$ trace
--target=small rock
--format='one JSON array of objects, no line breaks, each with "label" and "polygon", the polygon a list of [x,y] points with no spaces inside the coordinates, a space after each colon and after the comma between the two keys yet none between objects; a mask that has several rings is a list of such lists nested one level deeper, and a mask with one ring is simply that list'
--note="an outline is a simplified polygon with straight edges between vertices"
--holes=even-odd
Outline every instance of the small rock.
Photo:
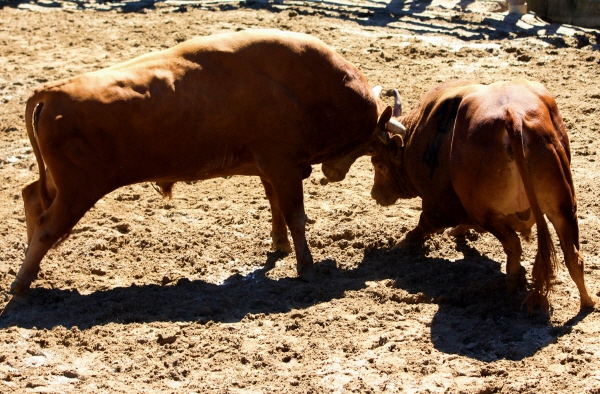
[{"label": "small rock", "polygon": [[77,372],[69,370],[63,372],[63,376],[70,379],[75,379],[79,377],[79,375]]}]

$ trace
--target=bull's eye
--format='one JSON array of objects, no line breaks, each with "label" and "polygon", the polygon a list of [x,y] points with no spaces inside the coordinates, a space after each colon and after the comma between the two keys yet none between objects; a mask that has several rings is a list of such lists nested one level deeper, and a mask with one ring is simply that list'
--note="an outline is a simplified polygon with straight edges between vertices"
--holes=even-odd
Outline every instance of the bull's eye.
[{"label": "bull's eye", "polygon": [[376,170],[380,172],[385,174],[386,172],[387,174],[387,167],[385,165],[381,164],[377,164],[376,166]]}]

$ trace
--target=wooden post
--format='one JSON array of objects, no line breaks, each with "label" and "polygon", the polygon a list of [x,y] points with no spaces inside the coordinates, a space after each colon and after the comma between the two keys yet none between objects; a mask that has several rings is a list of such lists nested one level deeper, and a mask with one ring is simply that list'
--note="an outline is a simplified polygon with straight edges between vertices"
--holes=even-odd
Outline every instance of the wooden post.
[{"label": "wooden post", "polygon": [[509,13],[512,14],[517,14],[522,15],[527,13],[527,7],[526,0],[508,0],[509,8]]}]

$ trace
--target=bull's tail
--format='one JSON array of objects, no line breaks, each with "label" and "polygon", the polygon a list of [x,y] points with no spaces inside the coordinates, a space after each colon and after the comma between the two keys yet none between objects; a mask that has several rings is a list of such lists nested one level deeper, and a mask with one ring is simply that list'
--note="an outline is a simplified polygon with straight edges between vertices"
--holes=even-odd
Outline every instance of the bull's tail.
[{"label": "bull's tail", "polygon": [[[49,195],[47,184],[45,164],[38,144],[38,125],[41,112],[44,104],[40,101],[34,101],[32,97],[29,99],[25,116],[26,120],[26,127],[29,139],[38,165],[40,182],[39,183],[41,200],[41,204],[44,210],[47,210],[52,202],[52,200]],[[31,108],[34,103],[35,105]]]},{"label": "bull's tail", "polygon": [[173,195],[172,191],[175,183],[173,182],[154,182],[156,183],[151,183],[152,187],[165,198],[172,199]]},{"label": "bull's tail", "polygon": [[515,161],[525,188],[526,194],[533,212],[537,226],[537,238],[538,248],[532,271],[533,289],[524,302],[527,302],[530,312],[538,302],[545,311],[549,309],[548,297],[557,266],[556,252],[551,238],[548,226],[541,209],[535,191],[532,178],[525,155],[523,139],[523,123],[521,119],[513,113],[511,109],[507,107],[505,115],[505,125],[510,141]]}]

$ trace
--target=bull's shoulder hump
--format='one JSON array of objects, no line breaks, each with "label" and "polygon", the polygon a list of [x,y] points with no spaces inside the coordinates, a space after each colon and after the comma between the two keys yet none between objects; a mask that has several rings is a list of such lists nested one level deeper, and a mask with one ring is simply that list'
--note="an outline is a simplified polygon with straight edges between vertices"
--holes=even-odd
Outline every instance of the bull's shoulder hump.
[{"label": "bull's shoulder hump", "polygon": [[299,46],[307,46],[320,49],[326,51],[331,51],[329,47],[323,42],[317,38],[303,33],[284,31],[273,29],[250,29],[238,32],[218,34],[207,36],[197,37],[184,42],[172,48],[172,52],[184,55],[186,54],[204,52],[237,52],[246,48],[264,45],[272,46],[275,45],[285,48],[294,49]]},{"label": "bull's shoulder hump", "polygon": [[455,115],[458,108],[464,98],[481,89],[483,85],[468,81],[454,81],[439,85],[432,89],[420,99],[415,108],[411,113],[411,117],[426,117],[433,116],[441,112],[447,115]]}]

